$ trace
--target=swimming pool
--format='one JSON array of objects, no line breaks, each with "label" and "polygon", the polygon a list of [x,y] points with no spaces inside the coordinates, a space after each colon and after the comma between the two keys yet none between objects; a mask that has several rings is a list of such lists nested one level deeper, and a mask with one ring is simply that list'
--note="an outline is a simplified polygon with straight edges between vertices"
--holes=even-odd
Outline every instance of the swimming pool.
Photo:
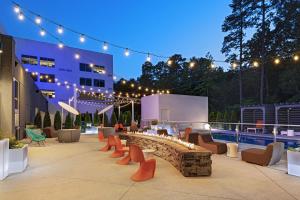
[{"label": "swimming pool", "polygon": [[[240,143],[244,143],[258,145],[267,146],[268,144],[273,142],[273,138],[269,137],[254,135],[239,135],[239,141]],[[212,135],[214,139],[224,140],[227,141],[231,141],[236,142],[236,135],[232,133],[228,133],[212,132]],[[285,146],[286,150],[289,147],[298,147],[300,146],[300,142],[299,140],[291,139],[287,139],[277,138],[277,142],[283,142]]]}]

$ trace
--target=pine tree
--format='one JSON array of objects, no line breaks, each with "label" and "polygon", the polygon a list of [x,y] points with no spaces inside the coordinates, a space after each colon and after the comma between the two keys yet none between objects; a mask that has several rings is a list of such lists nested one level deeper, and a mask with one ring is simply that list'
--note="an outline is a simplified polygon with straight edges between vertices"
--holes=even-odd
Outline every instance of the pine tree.
[{"label": "pine tree", "polygon": [[104,127],[109,127],[109,122],[108,117],[106,113],[104,113]]},{"label": "pine tree", "polygon": [[73,124],[71,115],[68,111],[67,117],[66,115],[65,125],[65,129],[72,129],[73,128]]},{"label": "pine tree", "polygon": [[113,112],[111,116],[111,120],[110,120],[112,128],[117,122],[117,118],[115,112]]},{"label": "pine tree", "polygon": [[61,129],[61,115],[59,111],[56,111],[54,119],[54,126],[55,130],[57,130]]},{"label": "pine tree", "polygon": [[47,111],[44,116],[44,118],[43,123],[44,121],[43,126],[44,128],[49,127],[51,127],[51,120],[49,112]]},{"label": "pine tree", "polygon": [[79,128],[81,125],[81,114],[77,115],[76,114],[75,122],[74,123],[76,128]]},{"label": "pine tree", "polygon": [[99,113],[98,115],[98,110],[96,110],[94,114],[94,126],[99,126],[100,120]]},{"label": "pine tree", "polygon": [[92,121],[89,113],[87,112],[86,112],[84,117],[86,117],[84,119],[86,124],[89,123],[93,122]]}]

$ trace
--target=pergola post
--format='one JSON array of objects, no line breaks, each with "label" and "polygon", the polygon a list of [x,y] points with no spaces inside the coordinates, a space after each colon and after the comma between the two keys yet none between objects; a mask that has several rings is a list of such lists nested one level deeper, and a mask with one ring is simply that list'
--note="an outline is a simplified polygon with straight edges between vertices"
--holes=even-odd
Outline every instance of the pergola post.
[{"label": "pergola post", "polygon": [[120,113],[121,115],[120,110],[121,108],[119,103],[118,108],[118,120],[120,120]]}]

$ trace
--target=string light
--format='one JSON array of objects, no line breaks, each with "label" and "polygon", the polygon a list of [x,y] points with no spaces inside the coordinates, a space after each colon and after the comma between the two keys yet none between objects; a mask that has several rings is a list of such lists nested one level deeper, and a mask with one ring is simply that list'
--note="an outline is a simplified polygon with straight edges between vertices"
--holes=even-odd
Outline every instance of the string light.
[{"label": "string light", "polygon": [[170,58],[167,62],[167,63],[169,66],[173,64],[171,63],[173,63],[171,59]]},{"label": "string light", "polygon": [[24,16],[22,12],[19,12],[18,17],[19,20],[22,21],[24,20]]},{"label": "string light", "polygon": [[80,35],[79,39],[81,43],[84,43],[85,41],[85,36],[84,35]]},{"label": "string light", "polygon": [[61,25],[57,27],[57,31],[59,34],[63,34],[64,30],[63,32],[63,27]]},{"label": "string light", "polygon": [[115,76],[113,76],[113,80],[116,80],[118,78]]},{"label": "string light", "polygon": [[129,49],[127,47],[125,50],[125,54],[124,52],[125,56],[127,56],[127,58],[130,54]]},{"label": "string light", "polygon": [[196,65],[195,64],[194,62],[190,62],[189,67],[192,68]]},{"label": "string light", "polygon": [[95,66],[93,65],[95,64],[91,63],[88,65],[92,68]]},{"label": "string light", "polygon": [[107,42],[104,42],[103,45],[103,50],[106,50],[104,51],[108,50],[108,46]]},{"label": "string light", "polygon": [[78,59],[76,60],[80,59],[80,56],[77,52],[75,55],[75,59]]},{"label": "string light", "polygon": [[277,57],[274,61],[275,64],[279,64],[280,63],[280,59],[278,58]]},{"label": "string light", "polygon": [[14,8],[14,12],[18,14],[20,13],[20,7],[17,5],[15,5]]},{"label": "string light", "polygon": [[256,61],[253,62],[253,67],[258,67],[259,65],[260,64]]},{"label": "string light", "polygon": [[58,46],[61,50],[64,46],[62,42],[59,42],[58,45]]},{"label": "string light", "polygon": [[46,34],[45,30],[43,29],[40,30],[40,35],[43,36],[47,35]]},{"label": "string light", "polygon": [[293,58],[294,61],[298,61],[299,60],[299,56],[298,55],[294,55]]},{"label": "string light", "polygon": [[40,16],[37,16],[35,19],[35,23],[39,25],[41,24],[42,20]]},{"label": "string light", "polygon": [[234,62],[231,64],[233,69],[236,69],[237,68],[237,64],[238,63]]},{"label": "string light", "polygon": [[151,62],[151,58],[149,52],[146,59],[148,62]]},{"label": "string light", "polygon": [[212,69],[216,67],[217,66],[213,63],[212,62],[210,66]]},{"label": "string light", "polygon": [[134,88],[134,84],[133,83],[130,85],[133,89]]}]

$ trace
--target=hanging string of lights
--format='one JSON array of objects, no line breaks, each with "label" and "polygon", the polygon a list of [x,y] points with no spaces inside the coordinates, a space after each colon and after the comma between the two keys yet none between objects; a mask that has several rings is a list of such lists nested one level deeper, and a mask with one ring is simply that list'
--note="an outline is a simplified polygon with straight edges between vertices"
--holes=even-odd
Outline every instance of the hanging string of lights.
[{"label": "hanging string of lights", "polygon": [[[102,50],[107,51],[110,46],[123,50],[126,57],[130,55],[131,52],[146,55],[146,61],[151,62],[151,57],[154,57],[167,59],[167,65],[172,66],[174,62],[170,57],[161,55],[154,53],[143,51],[133,49],[97,38],[85,33],[83,33],[67,26],[61,24],[53,20],[41,15],[38,13],[24,7],[17,3],[13,1],[11,2],[14,6],[14,12],[18,15],[18,19],[22,21],[27,18],[40,29],[39,35],[43,37],[48,34],[58,42],[58,47],[63,49],[64,44],[60,38],[66,30],[77,35],[80,43],[84,43],[88,39],[102,44]],[[230,64],[233,70],[239,68],[239,61],[235,60],[228,62],[229,61],[216,60],[212,59],[210,67],[215,69],[218,65],[215,63],[225,63]],[[43,20],[57,27],[56,30],[58,36],[52,33],[42,26]],[[253,61],[247,65],[255,68],[259,67],[261,63],[258,61],[261,59],[253,59]],[[281,60],[278,56],[273,58],[273,62],[276,66],[281,63]],[[290,57],[296,62],[300,60],[299,54],[295,53]],[[196,65],[196,61],[190,60],[189,64],[189,68],[194,68]],[[81,55],[77,52],[74,56],[75,59],[80,59]],[[28,16],[24,14],[25,11],[34,17],[34,20]],[[90,67],[93,68],[93,62],[90,62]],[[114,80],[116,80],[116,76],[114,76]]]}]

